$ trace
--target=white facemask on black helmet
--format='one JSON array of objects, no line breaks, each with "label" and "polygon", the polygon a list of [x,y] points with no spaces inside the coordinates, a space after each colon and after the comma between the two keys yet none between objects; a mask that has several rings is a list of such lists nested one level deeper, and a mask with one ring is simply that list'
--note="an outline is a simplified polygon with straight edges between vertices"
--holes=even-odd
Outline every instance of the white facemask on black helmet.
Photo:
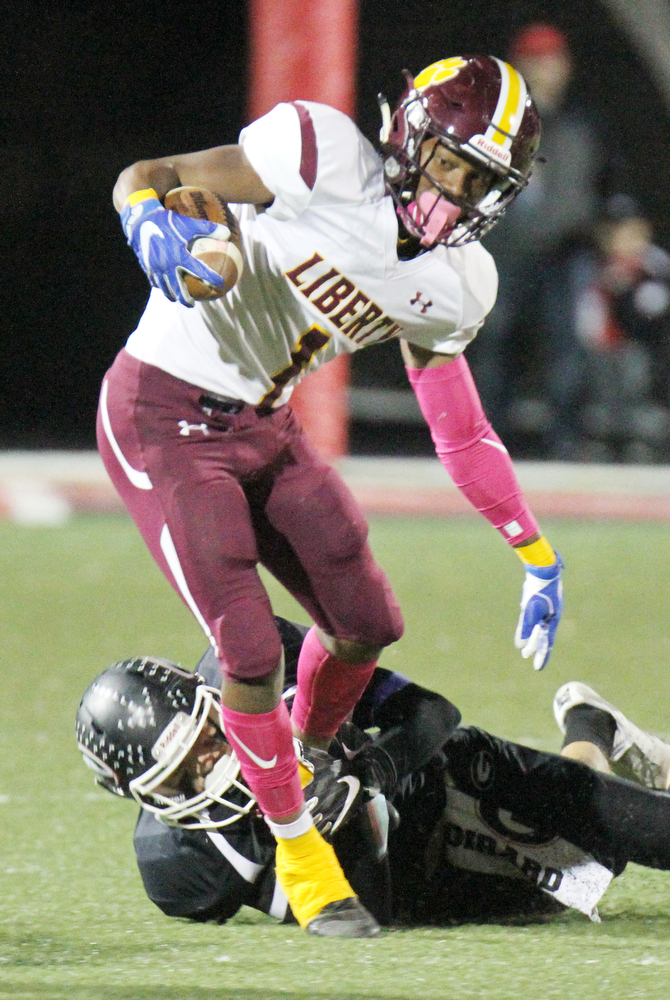
[{"label": "white facemask on black helmet", "polygon": [[94,774],[96,782],[114,794],[135,799],[145,809],[154,813],[165,823],[188,828],[218,828],[234,822],[254,808],[255,800],[247,786],[239,778],[239,761],[232,751],[221,756],[205,779],[204,791],[187,790],[171,793],[171,781],[194,746],[207,721],[214,721],[223,734],[219,691],[209,686],[199,674],[187,671],[167,660],[145,657],[117,663],[98,676],[84,694],[76,717],[76,736],[84,761]]}]

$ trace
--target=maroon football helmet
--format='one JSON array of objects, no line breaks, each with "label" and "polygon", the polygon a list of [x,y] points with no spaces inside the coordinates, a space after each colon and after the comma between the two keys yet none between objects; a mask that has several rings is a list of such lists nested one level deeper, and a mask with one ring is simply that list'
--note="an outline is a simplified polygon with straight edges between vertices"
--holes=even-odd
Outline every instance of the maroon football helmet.
[{"label": "maroon football helmet", "polygon": [[[510,65],[494,57],[478,55],[449,58],[432,64],[414,78],[405,70],[406,89],[392,115],[385,98],[380,98],[383,122],[380,138],[387,188],[396,203],[397,213],[408,232],[427,247],[440,243],[450,246],[459,246],[481,237],[500,219],[507,208],[528,182],[540,137],[540,118],[522,76]],[[485,183],[477,186],[477,196],[455,196],[432,177],[430,170],[432,155],[421,164],[421,144],[431,137],[438,137],[439,144],[483,172]],[[424,193],[417,204],[416,193],[421,174],[427,178],[432,188],[431,194]]]}]

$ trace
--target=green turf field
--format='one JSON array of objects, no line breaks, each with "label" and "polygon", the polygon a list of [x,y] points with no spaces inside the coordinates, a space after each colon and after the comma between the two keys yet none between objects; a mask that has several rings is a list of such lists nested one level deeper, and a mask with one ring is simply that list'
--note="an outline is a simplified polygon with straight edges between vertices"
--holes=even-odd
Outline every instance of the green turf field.
[{"label": "green turf field", "polygon": [[[123,517],[78,517],[66,528],[23,528],[0,521],[2,687],[0,691],[0,1000],[304,1000],[308,998],[416,1000],[432,998],[505,1000],[670,997],[670,875],[630,867],[609,891],[601,907],[602,925],[572,913],[547,924],[388,931],[375,941],[323,941],[245,910],[226,927],[191,925],[163,917],[144,896],[134,866],[131,838],[136,809],[95,788],[77,753],[71,729],[79,697],[92,677],[114,660],[149,652],[192,665],[206,646],[198,628],[146,555],[132,525]],[[566,608],[554,658],[539,675],[515,651],[512,640],[523,573],[516,557],[486,523],[473,520],[385,519],[372,522],[372,543],[406,610],[406,635],[381,662],[447,694],[462,708],[464,720],[551,750],[560,746],[551,711],[552,693],[567,679],[584,679],[622,707],[640,724],[670,737],[668,710],[670,530],[663,525],[559,522],[543,526],[566,560]],[[277,612],[305,619],[286,596],[272,587]]]}]

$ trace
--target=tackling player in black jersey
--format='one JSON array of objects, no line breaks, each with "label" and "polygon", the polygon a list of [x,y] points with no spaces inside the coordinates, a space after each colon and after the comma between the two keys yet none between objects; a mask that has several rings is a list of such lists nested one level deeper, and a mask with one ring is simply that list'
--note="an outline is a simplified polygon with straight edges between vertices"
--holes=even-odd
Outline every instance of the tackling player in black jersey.
[{"label": "tackling player in black jersey", "polygon": [[[320,831],[331,840],[346,874],[362,901],[380,923],[440,923],[531,916],[573,907],[597,920],[597,901],[629,860],[655,868],[670,869],[670,795],[665,792],[670,774],[670,746],[640,730],[592,690],[576,682],[562,686],[555,699],[553,712],[566,737],[561,755],[542,752],[494,736],[477,728],[459,726],[460,714],[449,701],[379,666],[354,712],[327,753],[297,747],[305,796]],[[77,714],[77,738],[85,760],[102,786],[142,804],[133,838],[138,864],[147,895],[169,916],[224,922],[246,904],[287,922],[293,918],[274,874],[275,841],[245,784],[223,732],[218,711],[219,663],[208,651],[194,674],[166,661],[144,658],[120,663],[101,674],[86,691]],[[290,700],[304,627],[277,618],[286,657],[286,697]]]}]

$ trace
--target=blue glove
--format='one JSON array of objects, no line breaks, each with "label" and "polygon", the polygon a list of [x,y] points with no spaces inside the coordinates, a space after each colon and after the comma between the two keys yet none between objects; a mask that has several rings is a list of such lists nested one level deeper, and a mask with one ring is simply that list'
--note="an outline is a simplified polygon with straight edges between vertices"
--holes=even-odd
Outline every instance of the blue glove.
[{"label": "blue glove", "polygon": [[193,306],[194,302],[183,281],[183,276],[187,273],[201,279],[218,288],[224,286],[222,277],[190,254],[189,246],[196,237],[211,236],[223,241],[229,240],[230,230],[225,225],[185,216],[165,209],[157,197],[152,197],[150,190],[147,197],[132,204],[132,195],[121,211],[121,222],[127,237],[128,243],[133,249],[152,286],[160,288],[169,300],[178,301],[187,306]]},{"label": "blue glove", "polygon": [[515,635],[515,644],[525,659],[534,656],[533,665],[536,670],[542,669],[549,658],[563,607],[563,590],[561,572],[564,565],[560,556],[556,553],[556,563],[543,568],[526,563],[526,576],[522,590],[521,611]]}]

